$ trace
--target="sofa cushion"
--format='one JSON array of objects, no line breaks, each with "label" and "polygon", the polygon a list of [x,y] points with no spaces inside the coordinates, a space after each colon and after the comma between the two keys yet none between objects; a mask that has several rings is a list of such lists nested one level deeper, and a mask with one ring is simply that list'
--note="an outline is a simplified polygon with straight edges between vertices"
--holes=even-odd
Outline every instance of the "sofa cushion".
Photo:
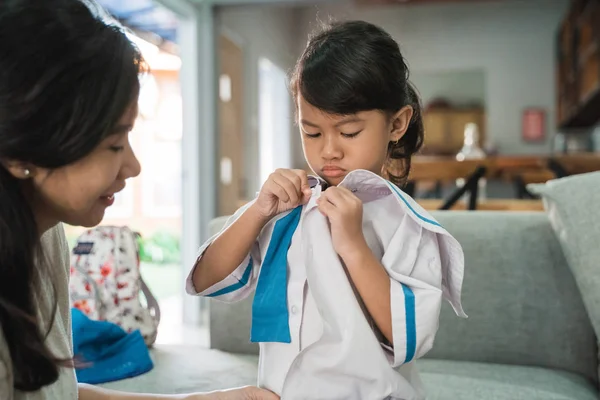
[{"label": "sofa cushion", "polygon": [[[429,400],[479,400],[483,399],[510,400],[594,400],[598,398],[593,385],[581,377],[573,374],[547,369],[465,362],[433,360],[419,360],[418,365]],[[190,346],[158,346],[150,352],[155,362],[155,368],[147,374],[134,378],[102,385],[103,387],[133,392],[158,393],[184,393],[222,389],[256,384],[257,370],[257,356],[231,354]]]},{"label": "sofa cushion", "polygon": [[550,181],[545,184],[529,185],[529,190],[542,196],[547,215],[559,241],[583,298],[583,301],[596,334],[596,338],[600,336],[600,172],[593,172]]},{"label": "sofa cushion", "polygon": [[596,340],[580,294],[548,219],[543,212],[470,212],[447,211],[433,213],[434,217],[462,244],[465,254],[465,278],[463,288],[463,306],[469,318],[459,319],[445,303],[440,318],[440,327],[433,347],[426,358],[545,367],[579,374],[596,381],[597,360],[595,356]]},{"label": "sofa cushion", "polygon": [[543,368],[478,363],[437,360],[420,360],[418,364],[423,383],[426,389],[428,400],[479,400],[484,399],[507,400],[598,400],[598,393],[594,385],[579,375]]}]

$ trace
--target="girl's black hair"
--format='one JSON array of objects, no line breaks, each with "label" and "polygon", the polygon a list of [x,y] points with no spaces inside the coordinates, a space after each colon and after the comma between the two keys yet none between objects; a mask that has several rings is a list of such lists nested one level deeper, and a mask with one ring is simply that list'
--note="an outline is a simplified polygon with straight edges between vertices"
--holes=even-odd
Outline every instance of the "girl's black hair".
[{"label": "girl's black hair", "polygon": [[51,324],[40,322],[42,282],[52,282],[52,265],[45,264],[40,243],[40,235],[33,211],[24,193],[31,183],[14,178],[2,162],[18,161],[44,168],[52,169],[70,164],[88,155],[113,129],[139,92],[139,75],[145,68],[141,54],[118,26],[106,22],[87,5],[78,0],[1,0],[0,5],[0,325],[11,356],[15,388],[22,391],[35,391],[56,381],[61,366],[73,366],[73,359],[59,360],[47,347],[45,340],[54,320],[57,304],[55,296],[51,298]]},{"label": "girl's black hair", "polygon": [[388,147],[388,160],[385,171],[389,180],[398,185],[402,185],[407,179],[410,169],[412,155],[419,151],[425,138],[419,97],[409,81],[409,71],[396,41],[384,30],[372,24],[362,21],[348,21],[329,24],[311,37],[292,74],[290,85],[294,98],[300,95],[310,104],[328,113],[339,115],[347,115],[370,110],[380,110],[391,116],[405,106],[410,105],[413,109],[413,116],[405,135],[397,142],[389,142]]}]

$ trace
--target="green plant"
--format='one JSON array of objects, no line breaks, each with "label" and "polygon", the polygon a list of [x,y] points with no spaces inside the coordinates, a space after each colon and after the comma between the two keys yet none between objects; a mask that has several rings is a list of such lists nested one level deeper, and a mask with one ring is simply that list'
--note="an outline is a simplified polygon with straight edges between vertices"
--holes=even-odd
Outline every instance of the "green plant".
[{"label": "green plant", "polygon": [[140,251],[140,257],[143,262],[147,262],[155,264],[167,264],[178,263],[180,260],[180,241],[178,236],[166,231],[158,231],[148,237],[141,236],[138,240]]}]

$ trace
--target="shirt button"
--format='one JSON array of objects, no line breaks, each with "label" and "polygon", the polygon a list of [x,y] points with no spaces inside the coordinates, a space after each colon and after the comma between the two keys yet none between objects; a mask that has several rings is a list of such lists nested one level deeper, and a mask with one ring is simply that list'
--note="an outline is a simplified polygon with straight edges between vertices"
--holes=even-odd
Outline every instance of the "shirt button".
[{"label": "shirt button", "polygon": [[295,305],[291,307],[291,310],[292,314],[297,314],[298,310],[298,307]]}]

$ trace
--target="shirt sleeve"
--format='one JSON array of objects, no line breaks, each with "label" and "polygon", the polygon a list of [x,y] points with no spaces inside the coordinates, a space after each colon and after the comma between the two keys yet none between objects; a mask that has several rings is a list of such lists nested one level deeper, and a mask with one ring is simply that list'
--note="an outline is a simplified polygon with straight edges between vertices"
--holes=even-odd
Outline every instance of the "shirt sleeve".
[{"label": "shirt sleeve", "polygon": [[443,296],[442,289],[442,275],[441,252],[438,243],[438,233],[427,230],[406,214],[386,247],[382,262],[390,277],[393,347],[385,343],[381,344],[388,352],[389,360],[394,368],[423,356],[432,348],[439,323],[439,318]]},{"label": "shirt sleeve", "polygon": [[[261,256],[258,237],[250,251],[243,260],[232,273],[221,281],[216,283],[202,292],[198,292],[194,286],[192,278],[197,262],[190,272],[186,280],[186,291],[188,294],[206,297],[211,297],[224,302],[234,302],[239,301],[245,298],[255,289],[261,262]],[[227,220],[221,231],[206,241],[200,248],[198,252],[199,255],[197,260],[200,260],[209,246],[245,212],[253,203],[253,201],[240,209]]]}]

